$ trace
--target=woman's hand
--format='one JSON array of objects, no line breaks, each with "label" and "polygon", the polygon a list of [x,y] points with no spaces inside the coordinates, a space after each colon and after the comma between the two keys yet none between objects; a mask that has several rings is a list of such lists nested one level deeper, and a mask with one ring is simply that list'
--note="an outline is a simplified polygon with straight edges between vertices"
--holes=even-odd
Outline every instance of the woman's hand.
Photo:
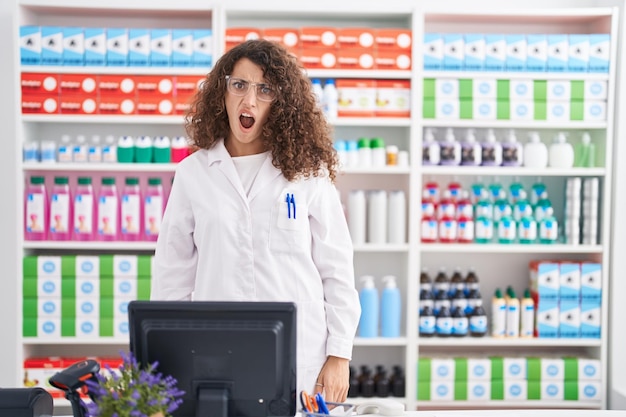
[{"label": "woman's hand", "polygon": [[349,360],[333,356],[329,356],[322,368],[316,382],[314,393],[322,393],[326,402],[334,402],[341,403],[346,401],[349,388]]}]

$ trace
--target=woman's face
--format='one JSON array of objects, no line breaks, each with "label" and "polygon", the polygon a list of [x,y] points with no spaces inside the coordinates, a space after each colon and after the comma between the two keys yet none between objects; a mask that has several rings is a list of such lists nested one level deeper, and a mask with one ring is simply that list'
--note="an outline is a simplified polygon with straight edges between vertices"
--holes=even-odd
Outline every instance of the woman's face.
[{"label": "woman's face", "polygon": [[[233,79],[243,80],[249,84],[249,90],[243,95],[232,94],[232,88],[228,87],[225,96],[225,103],[230,125],[230,132],[225,144],[231,156],[242,156],[260,153],[266,151],[262,139],[262,129],[268,117],[272,102],[259,100],[257,93],[257,86],[252,84],[268,84],[263,77],[262,68],[246,58],[242,58],[236,63],[228,81],[233,85]],[[235,86],[241,89],[244,84],[235,80]]]}]

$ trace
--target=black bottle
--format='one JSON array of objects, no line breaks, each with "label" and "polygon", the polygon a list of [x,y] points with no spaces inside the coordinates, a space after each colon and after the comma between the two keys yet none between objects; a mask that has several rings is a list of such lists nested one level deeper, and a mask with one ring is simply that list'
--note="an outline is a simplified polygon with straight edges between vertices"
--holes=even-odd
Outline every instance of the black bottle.
[{"label": "black bottle", "polygon": [[482,337],[486,335],[488,331],[488,323],[486,313],[482,305],[482,301],[474,308],[469,320],[469,332],[472,337]]},{"label": "black bottle", "polygon": [[473,313],[475,308],[479,305],[482,305],[482,296],[479,290],[478,289],[474,289],[469,292],[469,293],[467,297],[467,302],[468,304],[465,312],[467,316],[469,316]]},{"label": "black bottle", "polygon": [[421,315],[421,311],[427,306],[432,310],[434,309],[434,298],[433,294],[431,290],[423,289],[420,292],[419,309]]},{"label": "black bottle", "polygon": [[440,291],[435,295],[434,306],[433,310],[436,316],[437,315],[438,315],[442,307],[447,307],[449,311],[451,307],[451,301],[450,301],[448,293],[445,291]]},{"label": "black bottle", "polygon": [[468,305],[468,300],[464,291],[462,290],[456,290],[452,296],[451,303],[451,309],[453,312],[455,307],[459,307],[466,313]]},{"label": "black bottle", "polygon": [[465,288],[465,280],[462,275],[461,273],[461,269],[458,267],[456,267],[454,272],[450,279],[450,295],[454,294],[459,291],[464,292]]},{"label": "black bottle", "polygon": [[467,336],[468,332],[469,322],[463,308],[459,307],[454,307],[452,311],[452,336],[457,337],[463,337]]},{"label": "black bottle", "polygon": [[428,306],[423,308],[420,314],[419,321],[419,337],[431,337],[435,335],[436,331],[436,319],[432,309]]},{"label": "black bottle", "polygon": [[350,384],[348,394],[347,396],[351,398],[357,397],[360,395],[359,388],[359,380],[357,376],[356,369],[352,366],[349,367],[350,377]]},{"label": "black bottle", "polygon": [[452,332],[452,320],[449,308],[446,306],[442,306],[437,315],[436,322],[436,332],[437,336],[442,337],[447,337],[451,336]]},{"label": "black bottle", "polygon": [[478,277],[475,272],[474,268],[469,268],[469,271],[465,279],[465,284],[466,292],[468,293],[475,289],[478,290],[479,288],[479,281]]},{"label": "black bottle", "polygon": [[392,382],[390,382],[391,388],[391,392],[394,397],[405,397],[405,378],[403,370],[400,366],[394,366],[393,376],[390,378]]},{"label": "black bottle", "polygon": [[433,289],[433,285],[432,280],[429,274],[428,273],[428,269],[426,268],[422,268],[420,275],[420,290],[428,290],[432,291]]},{"label": "black bottle", "polygon": [[376,396],[381,397],[385,397],[389,396],[390,390],[389,383],[389,379],[387,376],[387,370],[382,367],[377,374],[375,378],[375,388]]},{"label": "black bottle", "polygon": [[362,397],[374,397],[374,382],[371,373],[371,369],[365,365],[361,365],[361,374],[359,377],[359,385],[360,393]]},{"label": "black bottle", "polygon": [[438,273],[435,278],[434,283],[434,292],[437,296],[440,292],[444,292],[448,293],[450,289],[450,281],[446,273],[446,268],[441,266]]}]

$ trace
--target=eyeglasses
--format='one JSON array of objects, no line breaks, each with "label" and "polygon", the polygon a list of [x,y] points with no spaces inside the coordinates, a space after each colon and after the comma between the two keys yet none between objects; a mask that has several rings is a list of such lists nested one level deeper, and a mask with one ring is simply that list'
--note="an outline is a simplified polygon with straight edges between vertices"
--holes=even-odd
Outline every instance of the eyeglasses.
[{"label": "eyeglasses", "polygon": [[251,83],[243,79],[237,78],[232,78],[228,74],[226,77],[228,91],[235,96],[245,96],[249,91],[251,86],[256,87],[256,95],[259,100],[267,102],[270,102],[274,100],[276,96],[276,92],[270,85],[263,83]]}]

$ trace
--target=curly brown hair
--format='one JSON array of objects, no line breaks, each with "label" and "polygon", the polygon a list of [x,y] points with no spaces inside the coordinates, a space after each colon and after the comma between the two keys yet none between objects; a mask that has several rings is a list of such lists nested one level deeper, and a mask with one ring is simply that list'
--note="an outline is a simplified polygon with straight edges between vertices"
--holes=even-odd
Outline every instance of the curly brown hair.
[{"label": "curly brown hair", "polygon": [[227,51],[216,63],[198,90],[185,117],[185,128],[192,142],[197,148],[208,149],[212,147],[220,140],[228,137],[230,130],[228,116],[225,104],[226,85],[226,76],[231,74],[236,63],[242,58],[246,58],[261,67],[266,81],[276,88],[276,97],[271,104],[270,112],[266,123],[263,127],[262,136],[266,149],[271,151],[274,166],[290,181],[302,177],[328,175],[331,180],[335,181],[338,160],[331,136],[332,130],[317,102],[311,84],[297,58],[279,44],[265,40],[249,40]]}]

